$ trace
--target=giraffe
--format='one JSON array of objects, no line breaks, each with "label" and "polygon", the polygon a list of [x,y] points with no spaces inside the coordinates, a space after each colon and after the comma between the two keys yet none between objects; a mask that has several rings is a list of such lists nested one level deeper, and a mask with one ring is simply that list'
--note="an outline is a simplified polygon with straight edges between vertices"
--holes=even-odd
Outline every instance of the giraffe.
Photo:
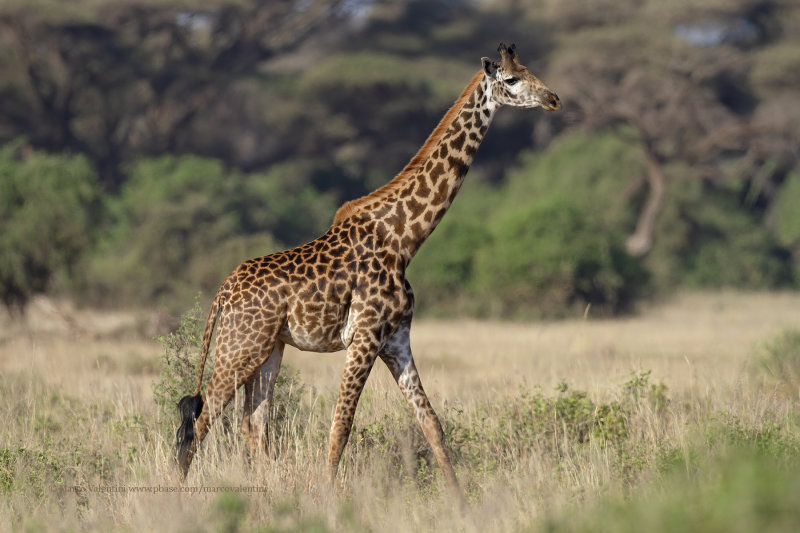
[{"label": "giraffe", "polygon": [[[447,211],[458,191],[497,109],[504,105],[525,108],[561,109],[558,96],[519,62],[515,45],[499,44],[500,61],[482,58],[482,66],[408,165],[388,183],[365,197],[344,203],[336,213],[331,227],[321,237],[293,249],[245,261],[225,279],[213,300],[204,330],[198,383],[195,391],[178,402],[182,422],[177,432],[177,461],[184,480],[196,450],[209,430],[209,426],[240,386],[244,385],[244,404],[241,430],[253,456],[265,452],[273,391],[286,343],[302,350],[319,352],[346,351],[345,365],[330,431],[327,476],[331,484],[335,481],[342,452],[347,442],[359,398],[376,359],[380,358],[387,366],[419,423],[448,485],[460,494],[459,484],[444,445],[442,426],[424,391],[411,351],[410,332],[415,297],[405,275],[407,266]],[[205,393],[201,394],[203,369],[216,326],[216,362]]]}]

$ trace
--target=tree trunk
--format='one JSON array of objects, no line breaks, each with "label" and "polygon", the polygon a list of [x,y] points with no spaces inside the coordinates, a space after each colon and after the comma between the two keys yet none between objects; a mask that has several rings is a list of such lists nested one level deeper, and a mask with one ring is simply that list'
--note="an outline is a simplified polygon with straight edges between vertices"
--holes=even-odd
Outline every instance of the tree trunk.
[{"label": "tree trunk", "polygon": [[666,195],[666,179],[656,153],[650,142],[644,142],[646,165],[646,173],[645,177],[649,190],[647,199],[643,208],[639,215],[634,233],[626,241],[625,246],[628,253],[635,257],[643,257],[653,248],[655,224],[662,209]]}]

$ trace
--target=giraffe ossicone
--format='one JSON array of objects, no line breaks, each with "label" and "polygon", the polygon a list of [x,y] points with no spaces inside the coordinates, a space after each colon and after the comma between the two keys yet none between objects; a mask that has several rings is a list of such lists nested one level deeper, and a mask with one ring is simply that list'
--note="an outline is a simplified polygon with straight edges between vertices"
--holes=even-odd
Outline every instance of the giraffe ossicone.
[{"label": "giraffe ossicone", "polygon": [[[292,249],[243,262],[225,280],[214,297],[204,331],[198,385],[193,393],[179,403],[182,423],[177,433],[177,460],[184,479],[198,445],[207,434],[211,423],[244,384],[245,401],[241,429],[253,455],[265,452],[273,392],[286,343],[307,351],[328,352],[346,349],[346,361],[330,433],[327,477],[333,481],[352,426],[357,403],[374,362],[380,357],[388,367],[416,417],[448,484],[460,494],[457,479],[444,445],[442,427],[424,391],[411,353],[410,332],[415,298],[404,271],[424,241],[437,226],[454,199],[497,109],[504,105],[526,108],[561,109],[558,96],[519,62],[515,46],[499,45],[500,60],[482,59],[482,68],[473,78],[414,157],[394,179],[367,196],[345,203],[337,212],[331,227],[319,238]],[[203,369],[215,328],[216,332],[216,356],[213,372],[205,392],[201,393]]]}]

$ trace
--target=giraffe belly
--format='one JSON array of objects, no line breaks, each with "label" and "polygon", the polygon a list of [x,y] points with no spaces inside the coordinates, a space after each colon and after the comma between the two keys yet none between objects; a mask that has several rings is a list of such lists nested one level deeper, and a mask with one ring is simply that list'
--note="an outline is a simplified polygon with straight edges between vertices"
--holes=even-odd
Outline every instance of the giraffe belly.
[{"label": "giraffe belly", "polygon": [[287,325],[282,330],[279,339],[285,343],[304,351],[321,352],[333,352],[345,349],[345,347],[341,340],[336,336],[332,339],[310,333],[301,329],[293,329]]},{"label": "giraffe belly", "polygon": [[301,350],[319,352],[332,352],[341,350],[345,348],[342,334],[345,329],[349,313],[339,305],[325,306],[316,312],[310,312],[306,309],[297,309],[303,312],[290,313],[279,335],[280,340]]}]

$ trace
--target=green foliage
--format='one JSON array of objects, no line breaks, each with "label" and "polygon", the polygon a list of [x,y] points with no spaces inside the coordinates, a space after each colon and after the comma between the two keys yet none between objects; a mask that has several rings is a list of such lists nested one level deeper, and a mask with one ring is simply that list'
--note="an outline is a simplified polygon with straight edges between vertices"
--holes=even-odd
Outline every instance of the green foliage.
[{"label": "green foliage", "polygon": [[647,370],[638,374],[634,373],[629,381],[625,383],[623,387],[624,395],[628,402],[634,404],[639,404],[642,400],[646,401],[646,405],[652,410],[656,412],[660,412],[664,410],[669,402],[666,393],[667,388],[665,384],[660,382],[657,384],[650,383],[651,371]]},{"label": "green foliage", "polygon": [[0,450],[0,489],[4,492],[9,492],[14,482],[14,465],[16,461],[16,457],[12,450],[4,448]]},{"label": "green foliage", "polygon": [[771,214],[776,237],[781,244],[788,247],[796,247],[800,246],[800,209],[797,208],[800,206],[800,173],[794,172],[789,174],[781,187],[779,195],[773,206]]},{"label": "green foliage", "polygon": [[[182,315],[178,328],[172,333],[157,338],[163,350],[158,372],[159,378],[153,382],[153,394],[162,420],[171,428],[169,424],[175,417],[176,406],[182,397],[192,392],[197,384],[201,346],[205,321],[204,312],[198,296],[193,307]],[[213,365],[213,359],[210,354],[205,366],[202,384],[207,384]]]},{"label": "green foliage", "polygon": [[476,254],[490,243],[492,238],[486,226],[486,218],[490,215],[493,203],[489,198],[499,201],[502,197],[490,188],[481,184],[467,184],[468,190],[464,191],[411,263],[407,274],[417,295],[417,308],[433,314],[452,315],[460,313],[477,314],[481,304],[468,291],[469,284],[474,277]]},{"label": "green foliage", "polygon": [[554,143],[546,153],[528,151],[521,154],[518,164],[508,171],[509,202],[513,205],[527,205],[531,198],[545,196],[572,200],[576,206],[590,211],[592,217],[607,224],[632,223],[635,214],[632,208],[625,208],[620,192],[629,184],[633,177],[640,175],[644,172],[643,156],[640,147],[631,139],[632,133],[628,128],[618,128],[607,132],[589,134],[581,132],[573,132]]},{"label": "green foliage", "polygon": [[0,448],[0,493],[8,493],[21,490],[31,491],[37,498],[41,498],[55,487],[63,485],[66,465],[62,463],[61,458],[55,456],[48,445],[38,449],[29,449],[24,447],[12,448]]},{"label": "green foliage", "polygon": [[696,287],[721,287],[772,288],[793,283],[793,274],[790,259],[786,251],[780,247],[770,232],[747,207],[742,205],[737,183],[713,184],[695,180],[675,180],[669,184],[669,194],[656,230],[656,243],[647,263],[657,281],[663,286],[674,286],[677,282]]},{"label": "green foliage", "polygon": [[749,450],[762,454],[778,464],[789,466],[800,467],[800,439],[789,425],[788,431],[786,425],[782,426],[774,422],[768,422],[755,425],[744,422],[737,417],[727,412],[715,413],[710,422],[704,429],[704,437],[707,448],[721,454],[731,450]]},{"label": "green foliage", "polygon": [[[593,445],[607,449],[624,470],[632,468],[631,461],[639,461],[635,469],[642,470],[645,459],[635,457],[634,437],[630,431],[630,424],[643,413],[663,413],[667,405],[666,387],[663,383],[653,384],[648,371],[635,374],[622,386],[617,399],[606,402],[596,402],[585,391],[571,390],[565,382],[557,386],[555,395],[521,390],[518,397],[503,402],[479,405],[475,414],[467,417],[460,408],[451,408],[443,413],[442,420],[446,441],[455,465],[468,468],[473,471],[501,469],[534,453],[541,453],[568,461],[571,456],[582,453]],[[407,410],[387,412],[380,421],[355,427],[352,440],[359,454],[372,450],[384,457],[392,457],[392,464],[406,477],[422,485],[428,484],[428,471],[436,462],[416,422]]]},{"label": "green foliage", "polygon": [[199,290],[214,293],[226,275],[241,261],[281,249],[280,239],[295,241],[312,237],[333,215],[334,205],[329,195],[320,194],[307,186],[294,184],[283,175],[292,173],[292,167],[277,167],[264,174],[243,174],[225,170],[220,161],[192,156],[142,159],[130,168],[130,176],[117,199],[110,201],[113,224],[92,262],[90,287],[95,299],[122,298],[130,302],[172,301],[174,307]]},{"label": "green foliage", "polygon": [[[587,304],[601,314],[625,311],[645,286],[646,274],[637,261],[627,255],[622,248],[623,234],[633,215],[618,199],[630,175],[642,171],[638,152],[625,141],[621,133],[592,136],[573,134],[554,144],[546,154],[523,154],[518,166],[508,174],[506,184],[494,192],[483,187],[466,188],[412,264],[409,275],[413,283],[427,288],[442,284],[441,299],[447,302],[447,295],[465,291],[473,303],[465,306],[468,312],[487,315],[550,316],[584,310]],[[591,159],[580,156],[592,152]]]},{"label": "green foliage", "polygon": [[0,298],[6,305],[22,307],[32,295],[53,288],[52,283],[57,278],[63,286],[69,284],[73,275],[73,269],[80,263],[84,253],[94,242],[96,221],[100,216],[99,193],[96,176],[83,156],[51,155],[31,151],[20,141],[0,147],[0,262]]},{"label": "green foliage", "polygon": [[[664,463],[664,472],[658,481],[625,497],[607,497],[588,509],[583,508],[577,513],[572,506],[558,516],[552,516],[542,525],[546,531],[592,532],[608,531],[631,532],[715,531],[736,532],[765,531],[778,533],[795,531],[800,520],[800,513],[796,504],[800,488],[800,466],[796,446],[791,461],[775,455],[770,449],[744,442],[735,437],[727,437],[713,449],[694,443],[679,453],[668,453]],[[726,433],[723,424],[721,432]]]},{"label": "green foliage", "polygon": [[800,330],[785,330],[771,341],[763,344],[759,349],[756,361],[757,368],[772,380],[780,385],[786,393],[793,397],[797,394],[800,386]]},{"label": "green foliage", "polygon": [[509,411],[504,420],[510,431],[509,439],[521,438],[525,442],[538,442],[557,451],[566,446],[586,443],[590,437],[596,438],[600,444],[618,443],[627,436],[622,407],[618,402],[598,405],[589,398],[585,392],[570,390],[565,382],[557,386],[558,396],[548,398],[539,393],[532,396],[522,395],[521,410]]},{"label": "green foliage", "polygon": [[494,238],[492,244],[479,252],[476,259],[475,290],[504,313],[558,315],[569,309],[576,303],[580,310],[592,303],[595,311],[606,314],[624,310],[632,303],[639,279],[643,279],[643,273],[634,260],[624,253],[620,241],[609,232],[602,231],[588,213],[567,200],[556,198],[543,198],[532,201],[529,207],[504,211],[492,221],[491,228]]},{"label": "green foliage", "polygon": [[[679,286],[767,288],[797,284],[800,274],[795,105],[800,56],[794,28],[800,11],[790,0],[772,1],[768,10],[752,9],[752,2],[705,0],[679,9],[669,3],[604,0],[591,11],[577,2],[453,2],[448,0],[387,2],[310,2],[313,8],[296,10],[251,0],[213,0],[199,14],[187,0],[137,0],[114,5],[106,0],[87,0],[65,7],[54,0],[10,1],[0,11],[21,23],[7,25],[0,46],[0,143],[24,135],[36,146],[68,155],[20,158],[14,142],[0,156],[0,298],[21,304],[35,292],[65,289],[100,304],[168,306],[173,312],[184,308],[198,290],[210,294],[238,262],[313,238],[327,227],[337,204],[386,183],[410,158],[478,67],[480,55],[492,55],[498,28],[515,38],[523,61],[563,96],[564,113],[501,112],[495,121],[462,194],[410,268],[421,311],[526,317],[575,315],[591,304],[593,314],[622,312],[654,289],[671,290]],[[616,124],[633,122],[636,115],[661,155],[671,185],[651,255],[642,261],[629,258],[622,249],[645,197],[629,186],[644,173],[639,137]],[[745,20],[757,26],[762,37],[745,45],[695,48],[675,37],[675,26],[692,21]],[[658,111],[679,101],[652,99],[647,87],[669,88],[677,81],[700,106],[707,116]],[[700,124],[717,124],[726,135],[704,138]],[[105,197],[96,190],[95,172],[106,187]],[[743,169],[741,177],[728,179],[732,167]],[[63,47],[71,53],[40,54]],[[65,171],[74,178],[47,178]]]},{"label": "green foliage", "polygon": [[213,503],[214,520],[219,524],[215,530],[224,533],[236,533],[241,529],[242,523],[246,515],[247,501],[241,495],[234,492],[223,492],[217,497]]}]

